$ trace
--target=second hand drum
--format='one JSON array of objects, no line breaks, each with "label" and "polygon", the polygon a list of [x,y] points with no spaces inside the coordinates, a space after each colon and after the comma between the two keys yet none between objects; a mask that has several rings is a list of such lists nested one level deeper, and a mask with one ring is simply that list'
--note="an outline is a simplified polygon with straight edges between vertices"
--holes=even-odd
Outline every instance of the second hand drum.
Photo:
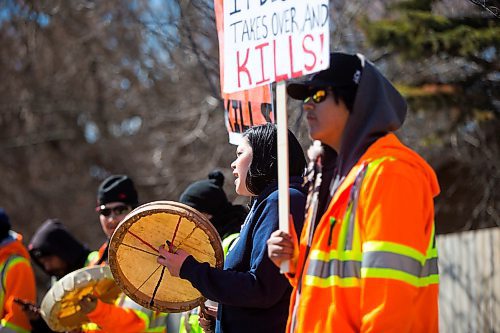
[{"label": "second hand drum", "polygon": [[168,269],[157,263],[158,247],[163,244],[173,252],[180,248],[192,255],[198,262],[207,262],[211,267],[223,268],[223,251],[220,238],[215,228],[201,213],[190,207],[177,202],[167,201],[156,201],[140,206],[129,213],[116,229],[111,238],[109,249],[109,264],[115,281],[120,287],[124,293],[137,303],[147,308],[164,312],[181,312],[186,311],[202,304],[206,300],[198,290],[193,287],[189,281],[170,275]]},{"label": "second hand drum", "polygon": [[62,332],[75,330],[79,328],[84,324],[90,322],[85,313],[82,312],[79,303],[82,298],[90,294],[97,296],[101,301],[111,304],[117,299],[121,292],[120,288],[115,283],[110,270],[108,266],[97,266],[93,267],[86,267],[75,271],[68,274],[56,282],[47,293],[43,299],[41,305],[41,315],[51,329],[57,332]]}]

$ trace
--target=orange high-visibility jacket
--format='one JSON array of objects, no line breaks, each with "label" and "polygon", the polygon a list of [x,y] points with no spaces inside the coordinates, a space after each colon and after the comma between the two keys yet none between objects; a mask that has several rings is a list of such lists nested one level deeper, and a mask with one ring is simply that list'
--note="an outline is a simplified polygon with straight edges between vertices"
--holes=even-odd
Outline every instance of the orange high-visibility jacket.
[{"label": "orange high-visibility jacket", "polygon": [[84,325],[83,332],[107,332],[128,333],[151,332],[166,332],[166,318],[167,314],[146,309],[134,302],[122,293],[115,304],[109,304],[99,301],[94,311],[90,312],[87,317],[94,322]]},{"label": "orange high-visibility jacket", "polygon": [[291,302],[287,332],[339,332],[343,333],[366,332],[402,333],[407,332],[430,333],[438,331],[438,285],[437,252],[434,239],[434,214],[433,199],[440,191],[435,173],[421,157],[406,147],[391,133],[373,143],[346,177],[334,194],[314,233],[310,249],[306,258],[307,231],[310,220],[307,216],[300,242],[296,276],[289,277],[294,289]]},{"label": "orange high-visibility jacket", "polygon": [[15,297],[36,304],[36,290],[34,273],[31,266],[28,252],[22,243],[22,235],[10,232],[9,238],[4,240],[0,246],[0,273],[1,277],[0,298],[0,319],[1,317],[0,331],[27,333],[31,331],[31,326],[27,317],[20,305],[14,302]]},{"label": "orange high-visibility jacket", "polygon": [[[114,304],[107,304],[99,300],[95,309],[86,316],[93,322],[83,325],[82,331],[90,333],[101,333],[108,332],[127,333],[152,332],[162,333],[166,332],[166,320],[167,314],[147,309],[134,302],[122,293]],[[104,255],[107,248],[107,242],[101,246],[98,252],[94,252],[89,255],[89,266],[93,266],[97,264]],[[107,264],[103,261],[101,265]]]}]

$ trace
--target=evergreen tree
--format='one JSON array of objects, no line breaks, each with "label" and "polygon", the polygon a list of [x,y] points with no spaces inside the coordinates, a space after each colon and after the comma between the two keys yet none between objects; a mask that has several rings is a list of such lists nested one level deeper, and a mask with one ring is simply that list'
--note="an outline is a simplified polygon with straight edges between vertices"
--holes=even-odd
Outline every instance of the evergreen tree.
[{"label": "evergreen tree", "polygon": [[393,60],[392,64],[402,64],[397,70],[407,73],[399,76],[398,88],[407,97],[413,115],[424,118],[423,126],[434,130],[421,137],[423,145],[438,152],[432,164],[437,165],[442,191],[438,204],[438,231],[443,233],[460,230],[466,230],[500,225],[500,198],[497,190],[500,184],[500,79],[498,55],[500,44],[500,19],[486,6],[477,6],[472,3],[441,0],[411,0],[394,2],[389,7],[389,17],[381,20],[363,19],[361,25],[369,44],[381,50]]}]

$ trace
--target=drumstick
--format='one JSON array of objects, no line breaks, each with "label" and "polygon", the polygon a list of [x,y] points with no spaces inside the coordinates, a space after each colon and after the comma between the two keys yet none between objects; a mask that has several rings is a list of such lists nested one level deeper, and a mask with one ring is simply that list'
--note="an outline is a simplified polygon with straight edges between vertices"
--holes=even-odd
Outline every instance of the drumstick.
[{"label": "drumstick", "polygon": [[14,300],[13,301],[21,306],[24,310],[28,311],[28,310],[36,312],[39,312],[39,307],[38,307],[30,302],[19,298],[14,298]]},{"label": "drumstick", "polygon": [[175,253],[174,254],[176,253],[175,249],[173,245],[170,241],[167,240],[166,243],[168,247],[168,251],[171,253]]},{"label": "drumstick", "polygon": [[26,307],[30,305],[30,302],[28,302],[22,299],[18,298],[14,298],[14,300],[13,301],[18,304],[22,306],[25,306]]}]

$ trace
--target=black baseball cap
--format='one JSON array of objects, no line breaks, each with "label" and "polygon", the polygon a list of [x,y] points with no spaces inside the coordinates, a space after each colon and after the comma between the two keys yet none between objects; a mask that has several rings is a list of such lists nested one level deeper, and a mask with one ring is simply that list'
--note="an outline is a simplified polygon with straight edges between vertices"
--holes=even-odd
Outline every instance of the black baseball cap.
[{"label": "black baseball cap", "polygon": [[316,88],[327,88],[325,87],[352,89],[357,90],[360,80],[363,68],[361,60],[359,56],[354,54],[349,54],[338,52],[334,52],[330,54],[330,66],[326,69],[314,74],[305,80],[293,82],[287,85],[287,92],[290,97],[297,100],[303,100],[310,95],[310,91]]}]

